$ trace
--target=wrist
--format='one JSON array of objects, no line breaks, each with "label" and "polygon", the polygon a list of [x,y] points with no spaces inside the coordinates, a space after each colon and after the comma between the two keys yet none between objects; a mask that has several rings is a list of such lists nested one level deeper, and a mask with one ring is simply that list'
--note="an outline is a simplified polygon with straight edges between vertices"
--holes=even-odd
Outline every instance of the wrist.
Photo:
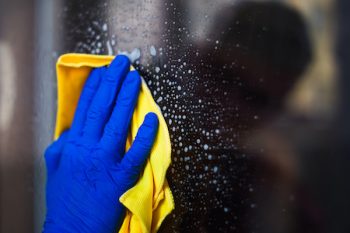
[{"label": "wrist", "polygon": [[[66,214],[62,215],[62,213],[53,215],[47,214],[43,227],[42,233],[97,233],[115,233],[121,226],[123,222],[125,214],[125,209],[120,203],[120,208],[117,207],[115,215],[111,216],[104,216],[107,218],[101,219],[97,217],[89,216],[79,216],[80,214],[73,215],[74,217],[70,215],[68,217]],[[104,212],[101,212],[102,217]]]},{"label": "wrist", "polygon": [[67,226],[60,226],[60,225],[46,219],[43,226],[42,233],[70,233],[79,232],[77,231],[72,231],[72,230],[67,228]]},{"label": "wrist", "polygon": [[68,220],[71,218],[64,218],[66,217],[61,218],[57,217],[46,216],[46,218],[43,227],[42,233],[89,233],[94,231],[90,230],[89,229],[85,222],[84,224],[78,220],[74,221],[73,222]]}]

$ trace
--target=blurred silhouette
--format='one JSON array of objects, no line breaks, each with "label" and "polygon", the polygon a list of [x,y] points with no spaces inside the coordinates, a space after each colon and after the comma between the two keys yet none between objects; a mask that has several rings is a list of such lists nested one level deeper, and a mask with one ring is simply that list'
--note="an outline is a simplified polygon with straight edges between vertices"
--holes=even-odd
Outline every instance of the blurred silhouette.
[{"label": "blurred silhouette", "polygon": [[[179,203],[186,200],[190,207],[177,206],[175,212],[177,228],[181,232],[298,232],[322,232],[318,214],[313,205],[298,184],[298,164],[296,152],[287,132],[292,123],[286,117],[283,109],[286,98],[312,59],[312,53],[306,25],[301,15],[295,10],[281,3],[273,2],[243,2],[226,8],[218,13],[218,17],[214,20],[211,32],[206,41],[193,47],[189,46],[192,51],[188,62],[193,66],[200,81],[195,87],[191,98],[200,100],[207,107],[194,116],[190,114],[187,121],[189,136],[194,142],[203,131],[195,132],[190,128],[198,128],[208,132],[218,126],[210,118],[214,113],[222,123],[219,135],[210,140],[211,147],[205,152],[212,158],[196,165],[198,173],[190,179],[191,186],[173,183],[170,176],[170,181],[182,198],[175,196],[175,201]],[[205,180],[197,178],[205,166],[214,167],[219,164],[220,175],[213,173]],[[182,163],[174,161],[173,168],[178,171],[176,176],[188,181],[189,172],[184,170]],[[194,186],[198,182],[207,182],[206,188]],[[171,223],[163,225],[163,232],[167,232]],[[221,178],[224,186],[215,185]],[[198,152],[192,152],[189,157],[194,158]],[[189,74],[188,81],[192,78]],[[176,134],[172,137],[177,138]]]},{"label": "blurred silhouette", "polygon": [[[281,109],[286,96],[292,88],[310,62],[312,54],[310,41],[305,23],[301,15],[295,10],[281,3],[275,2],[244,2],[227,8],[220,12],[209,36],[212,40],[212,44],[204,44],[200,46],[201,53],[205,56],[203,59],[206,63],[211,65],[213,70],[220,70],[223,72],[218,74],[218,79],[225,79],[225,86],[229,88],[232,92],[233,88],[239,84],[235,91],[235,95],[243,102],[250,107],[248,111],[253,108],[268,114],[279,112]],[[221,80],[217,80],[219,85]]]}]

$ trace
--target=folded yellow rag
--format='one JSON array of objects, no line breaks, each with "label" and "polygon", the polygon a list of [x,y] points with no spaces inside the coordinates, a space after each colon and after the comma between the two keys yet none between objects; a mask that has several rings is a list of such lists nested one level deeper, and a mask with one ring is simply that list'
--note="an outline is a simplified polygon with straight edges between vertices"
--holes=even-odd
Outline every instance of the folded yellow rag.
[{"label": "folded yellow rag", "polygon": [[[149,112],[153,112],[157,114],[159,119],[159,128],[157,136],[149,158],[144,170],[135,186],[130,189],[119,198],[120,202],[127,208],[127,213],[119,233],[140,233],[156,232],[164,219],[174,208],[174,203],[172,194],[166,179],[166,173],[171,161],[171,145],[167,126],[158,106],[154,101],[150,91],[143,80],[141,89],[131,123],[131,129],[129,133],[126,149],[128,149],[136,135],[138,128],[142,123],[145,115]],[[65,54],[59,58],[56,65],[58,85],[58,104],[55,135],[57,139],[62,132],[70,127],[82,88],[90,72],[94,68],[109,65],[114,56],[107,56],[80,54]]]}]

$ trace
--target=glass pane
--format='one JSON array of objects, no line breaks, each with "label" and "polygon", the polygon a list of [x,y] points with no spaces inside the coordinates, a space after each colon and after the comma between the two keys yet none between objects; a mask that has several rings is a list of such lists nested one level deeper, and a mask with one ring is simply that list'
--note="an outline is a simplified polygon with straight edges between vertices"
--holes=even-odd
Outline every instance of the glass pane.
[{"label": "glass pane", "polygon": [[[43,151],[51,140],[55,121],[56,91],[54,64],[59,55],[70,52],[97,54],[127,54],[148,85],[166,120],[172,141],[172,163],[167,175],[175,200],[176,208],[163,224],[159,232],[347,232],[349,225],[343,211],[349,207],[347,181],[349,175],[347,167],[349,128],[348,80],[348,31],[346,27],[348,11],[345,0],[321,0],[299,1],[295,0],[265,1],[194,0],[190,1],[154,0],[118,0],[114,1],[70,0],[51,1],[37,0],[22,8],[15,2],[8,5],[0,1],[1,22],[0,27],[0,78],[1,98],[10,98],[14,95],[18,96],[14,104],[0,98],[0,110],[13,111],[17,118],[2,111],[0,115],[1,130],[1,190],[10,185],[12,175],[17,174],[16,189],[4,190],[0,205],[1,216],[11,208],[15,200],[23,202],[24,213],[20,220],[33,211],[36,217],[27,219],[27,229],[35,225],[35,232],[40,231],[45,214],[45,169],[42,158]],[[10,231],[10,217],[1,217],[6,232]],[[15,29],[18,23],[9,16],[21,19],[19,28]],[[10,163],[8,149],[16,160]],[[23,115],[28,116],[28,122],[20,120]],[[11,76],[17,67],[25,67]],[[13,169],[18,164],[20,172],[16,173]],[[18,161],[24,154],[28,154],[23,161]],[[11,201],[6,205],[7,200],[15,193]],[[6,63],[5,58],[15,57]],[[13,84],[16,89],[7,89]],[[9,134],[14,128],[16,133]],[[21,63],[15,59],[21,57]]]}]

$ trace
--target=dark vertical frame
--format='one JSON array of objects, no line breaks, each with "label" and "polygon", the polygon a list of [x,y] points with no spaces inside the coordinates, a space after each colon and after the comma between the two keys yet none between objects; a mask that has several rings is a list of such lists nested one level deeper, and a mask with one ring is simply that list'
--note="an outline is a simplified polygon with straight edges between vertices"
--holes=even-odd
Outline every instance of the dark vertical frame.
[{"label": "dark vertical frame", "polygon": [[349,25],[350,19],[350,1],[346,0],[338,0],[336,8],[337,18],[336,55],[338,67],[339,88],[340,92],[339,99],[338,118],[335,127],[337,134],[337,141],[335,144],[334,157],[337,161],[336,175],[334,181],[333,197],[332,226],[332,232],[350,232],[350,223],[348,219],[350,206],[349,198],[350,194],[350,187],[348,178],[350,174],[349,166],[350,162],[350,45],[350,29]]},{"label": "dark vertical frame", "polygon": [[[33,80],[33,40],[34,32],[33,28],[34,18],[34,0],[22,1],[18,0],[12,1],[0,1],[0,40],[5,43],[8,47],[13,59],[14,83],[13,90],[15,94],[14,106],[11,119],[9,123],[4,129],[0,131],[0,232],[9,232],[13,233],[28,232],[32,232],[33,226],[33,123]],[[7,77],[0,77],[2,80]]]}]

